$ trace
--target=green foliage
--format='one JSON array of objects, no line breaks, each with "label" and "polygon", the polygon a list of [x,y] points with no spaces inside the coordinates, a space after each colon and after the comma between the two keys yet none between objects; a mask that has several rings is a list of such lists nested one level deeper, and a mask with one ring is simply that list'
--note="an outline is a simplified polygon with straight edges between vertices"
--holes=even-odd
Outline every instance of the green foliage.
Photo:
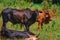
[{"label": "green foliage", "polygon": [[47,10],[51,8],[52,4],[52,0],[45,0],[41,3],[43,4],[43,9]]},{"label": "green foliage", "polygon": [[31,6],[33,4],[25,1],[20,0],[16,1],[18,0],[0,0],[0,5],[3,5],[5,7],[10,7],[14,8],[23,9]]},{"label": "green foliage", "polygon": [[[48,24],[44,24],[43,27],[43,31],[41,28],[40,31],[40,35],[39,36],[41,40],[60,40],[60,34],[59,36],[60,32],[60,5],[55,5],[57,4],[51,5],[53,4],[49,3],[49,0],[45,1],[41,4],[35,4],[27,2],[22,0],[17,0],[19,1],[15,0],[0,0],[0,12],[5,8],[9,7],[13,8],[22,9],[29,8],[33,10],[37,9],[40,10],[43,8],[47,9],[47,10],[51,9],[54,13],[56,17],[57,18],[53,18],[55,19]],[[13,28],[11,25],[13,24],[9,22],[8,21],[7,26],[8,29],[17,30],[21,31],[20,24],[17,26],[14,25]],[[38,34],[38,32],[37,25],[38,27],[37,23],[38,22],[34,23],[34,24],[30,26],[30,31],[31,31],[36,34]],[[0,29],[1,31],[2,23],[2,17],[0,17]],[[24,27],[23,28],[24,30]]]},{"label": "green foliage", "polygon": [[42,3],[43,5],[43,9],[47,10],[48,8],[48,2],[47,1],[43,1]]},{"label": "green foliage", "polygon": [[52,26],[53,28],[56,23],[53,19],[52,24]]}]

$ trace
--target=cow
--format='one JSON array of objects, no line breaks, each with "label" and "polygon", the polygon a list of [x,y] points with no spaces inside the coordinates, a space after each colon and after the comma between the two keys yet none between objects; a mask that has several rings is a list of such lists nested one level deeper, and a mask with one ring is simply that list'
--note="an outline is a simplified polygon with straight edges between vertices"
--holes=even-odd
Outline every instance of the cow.
[{"label": "cow", "polygon": [[25,25],[26,29],[26,31],[29,31],[30,24],[31,25],[36,22],[37,17],[39,12],[38,10],[32,11],[28,8],[27,8],[23,10],[16,9],[10,8],[5,8],[7,9],[3,9],[2,13],[1,11],[3,21],[3,25],[1,26],[6,26],[6,23],[9,21],[14,24],[20,23]]},{"label": "cow", "polygon": [[48,24],[49,22],[50,21],[51,21],[54,16],[54,13],[52,11],[48,11],[44,9],[43,10],[39,12],[37,19],[38,24],[38,28],[39,30],[41,26],[41,29],[43,29],[42,25],[43,27],[43,23]]},{"label": "cow", "polygon": [[34,33],[27,31],[19,31],[7,29],[6,27],[2,27],[1,35],[3,36],[11,39],[14,40],[15,36],[17,38],[26,38],[27,39],[28,38],[33,40],[40,39],[36,37],[39,36],[39,35],[40,34],[36,35]]}]

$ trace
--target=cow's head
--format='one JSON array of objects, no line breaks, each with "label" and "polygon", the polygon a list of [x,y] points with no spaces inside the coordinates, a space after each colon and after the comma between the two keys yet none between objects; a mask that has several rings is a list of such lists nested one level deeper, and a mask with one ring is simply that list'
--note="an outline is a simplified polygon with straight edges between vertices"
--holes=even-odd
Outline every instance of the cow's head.
[{"label": "cow's head", "polygon": [[38,38],[40,34],[40,33],[37,35],[32,35],[28,34],[29,38],[24,39],[26,40],[40,40],[40,38]]},{"label": "cow's head", "polygon": [[34,35],[30,35],[30,37],[25,39],[26,40],[40,40],[40,38],[38,38]]}]

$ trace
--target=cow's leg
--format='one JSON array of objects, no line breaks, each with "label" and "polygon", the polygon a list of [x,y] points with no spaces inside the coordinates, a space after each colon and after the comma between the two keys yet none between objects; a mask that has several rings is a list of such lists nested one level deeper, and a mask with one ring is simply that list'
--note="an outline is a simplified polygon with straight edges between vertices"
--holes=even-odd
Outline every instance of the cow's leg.
[{"label": "cow's leg", "polygon": [[6,22],[3,22],[3,23],[2,27],[6,27]]},{"label": "cow's leg", "polygon": [[6,24],[8,21],[9,20],[4,20],[3,18],[3,23],[2,27],[5,27],[6,29]]},{"label": "cow's leg", "polygon": [[21,23],[20,28],[22,30],[24,30],[24,24]]},{"label": "cow's leg", "polygon": [[[3,35],[5,30],[3,29],[6,29],[6,23],[8,23],[3,21],[3,23],[1,32]],[[3,36],[3,38],[4,38],[4,37]]]},{"label": "cow's leg", "polygon": [[26,31],[29,31],[29,27],[27,23],[25,26],[26,27]]},{"label": "cow's leg", "polygon": [[29,26],[27,26],[26,29],[26,31],[29,31]]},{"label": "cow's leg", "polygon": [[24,24],[22,24],[20,25],[22,30],[23,30],[23,28]]},{"label": "cow's leg", "polygon": [[43,29],[43,23],[41,23],[41,29]]},{"label": "cow's leg", "polygon": [[2,30],[1,32],[4,33],[4,29],[3,31],[4,27],[6,30],[6,24],[8,21],[6,16],[2,16],[3,19]]},{"label": "cow's leg", "polygon": [[[43,31],[43,23],[42,22],[38,22],[38,30],[42,29]],[[40,27],[41,27],[41,28],[40,29]]]},{"label": "cow's leg", "polygon": [[7,14],[3,13],[2,17],[3,19],[3,25],[1,26],[6,27],[6,23],[8,22],[8,18]]},{"label": "cow's leg", "polygon": [[38,22],[38,30],[40,30],[41,24],[42,23]]}]

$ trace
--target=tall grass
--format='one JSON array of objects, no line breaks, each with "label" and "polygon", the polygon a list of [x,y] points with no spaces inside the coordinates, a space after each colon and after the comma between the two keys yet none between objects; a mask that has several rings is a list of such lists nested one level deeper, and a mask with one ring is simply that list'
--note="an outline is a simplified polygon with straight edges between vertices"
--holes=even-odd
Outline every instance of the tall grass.
[{"label": "tall grass", "polygon": [[[39,4],[33,4],[32,2],[30,3],[26,1],[20,0],[0,0],[0,14],[2,10],[8,7],[11,8],[21,9],[30,8],[32,10],[39,9],[37,10],[42,10],[42,8],[45,8],[49,10],[50,9],[53,11],[56,17],[52,20],[54,21],[52,21],[48,24],[44,24],[43,27],[43,31],[41,28],[40,31],[40,35],[39,36],[41,40],[60,40],[60,6],[59,8],[60,4],[59,6],[55,5],[51,5],[50,7],[48,3],[47,5],[48,1],[46,2],[45,0],[46,4],[45,3]],[[20,24],[17,26],[14,25],[13,28],[11,25],[13,24],[10,22],[7,23],[7,28],[9,29],[16,30],[20,30],[18,31],[22,30],[20,28]],[[34,24],[30,26],[30,31],[31,31],[36,34],[38,34],[38,32],[37,25],[38,27],[37,23],[38,22],[34,23]],[[1,29],[3,21],[2,23],[2,17],[0,17],[0,31]],[[45,5],[45,6],[44,7],[44,5]],[[24,27],[23,26],[23,28],[24,28]],[[4,40],[4,39],[3,38],[3,40]]]}]

